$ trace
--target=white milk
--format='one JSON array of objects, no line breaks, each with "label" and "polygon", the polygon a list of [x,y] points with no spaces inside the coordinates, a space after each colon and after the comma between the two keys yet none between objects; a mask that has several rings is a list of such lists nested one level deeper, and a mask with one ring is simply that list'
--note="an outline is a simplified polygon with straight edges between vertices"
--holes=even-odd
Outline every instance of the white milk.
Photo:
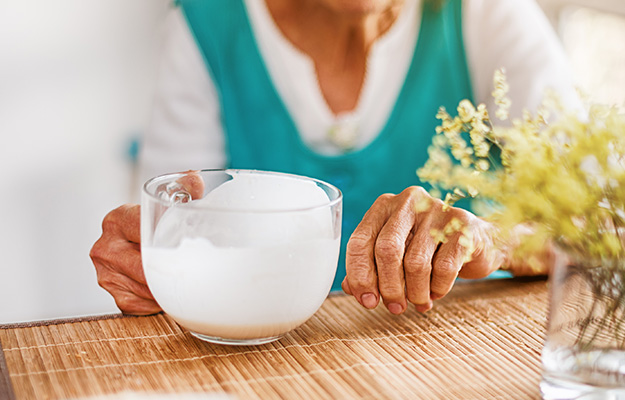
[{"label": "white milk", "polygon": [[153,243],[142,247],[143,264],[149,287],[161,307],[178,322],[191,331],[209,336],[238,340],[270,337],[282,334],[298,326],[315,313],[325,299],[330,289],[337,265],[340,240],[334,216],[330,207],[316,207],[329,204],[327,193],[312,182],[273,176],[242,173],[210,192],[204,199],[174,206],[161,217],[155,231]]},{"label": "white milk", "polygon": [[336,269],[339,247],[339,239],[322,239],[278,245],[243,248],[218,248],[205,239],[185,239],[176,249],[148,248],[143,250],[144,268],[150,289],[162,308],[178,322],[189,330],[209,336],[233,339],[246,339],[276,336],[295,328],[313,315],[320,306],[329,292]]}]

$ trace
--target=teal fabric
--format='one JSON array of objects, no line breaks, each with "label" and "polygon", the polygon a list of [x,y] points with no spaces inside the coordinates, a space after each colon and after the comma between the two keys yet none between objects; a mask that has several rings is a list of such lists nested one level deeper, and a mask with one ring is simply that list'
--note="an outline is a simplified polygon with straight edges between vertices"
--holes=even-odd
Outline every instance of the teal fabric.
[{"label": "teal fabric", "polygon": [[425,163],[429,146],[437,124],[435,117],[440,105],[455,111],[459,100],[473,98],[462,37],[461,14],[461,0],[449,0],[436,7],[424,6],[421,26],[418,40],[405,82],[387,123],[375,140],[363,149],[337,156],[321,155],[310,149],[301,139],[291,117],[272,83],[254,37],[242,0],[180,0],[180,4],[211,73],[219,94],[228,153],[231,168],[272,170],[311,176],[331,183],[340,188],[344,196],[344,209],[341,255],[333,290],[338,290],[345,275],[344,259],[347,240],[365,213],[379,195],[386,193],[399,193],[408,186],[421,184],[415,171]]}]

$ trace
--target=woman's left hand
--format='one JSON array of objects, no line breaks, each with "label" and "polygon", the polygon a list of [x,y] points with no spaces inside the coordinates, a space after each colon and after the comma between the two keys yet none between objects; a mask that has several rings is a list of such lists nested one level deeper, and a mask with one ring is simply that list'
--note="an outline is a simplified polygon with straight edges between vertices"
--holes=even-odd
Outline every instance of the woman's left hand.
[{"label": "woman's left hand", "polygon": [[[432,308],[433,301],[444,297],[451,289],[457,277],[472,279],[483,278],[503,265],[507,255],[493,244],[494,226],[465,210],[453,207],[445,208],[443,202],[430,196],[423,188],[414,186],[406,189],[398,195],[384,194],[377,199],[353,233],[347,245],[346,264],[347,275],[342,285],[344,291],[355,297],[360,304],[367,308],[377,307],[380,298],[391,313],[400,314],[406,310],[408,302],[414,304],[419,312],[425,312]],[[462,228],[450,231],[442,242],[439,234],[451,225]]]}]

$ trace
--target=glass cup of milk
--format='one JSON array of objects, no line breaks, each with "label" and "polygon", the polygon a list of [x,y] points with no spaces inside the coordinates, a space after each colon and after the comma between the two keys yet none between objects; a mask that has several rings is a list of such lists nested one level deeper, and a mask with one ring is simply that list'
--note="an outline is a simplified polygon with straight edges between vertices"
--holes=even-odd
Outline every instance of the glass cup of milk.
[{"label": "glass cup of milk", "polygon": [[339,255],[342,213],[342,194],[335,186],[312,178],[272,172],[247,170],[204,170],[192,172],[167,174],[150,179],[142,188],[141,247],[143,267],[149,288],[162,309],[180,325],[202,340],[223,344],[246,345],[267,343],[278,339],[310,318],[319,308],[329,293],[335,274]]}]

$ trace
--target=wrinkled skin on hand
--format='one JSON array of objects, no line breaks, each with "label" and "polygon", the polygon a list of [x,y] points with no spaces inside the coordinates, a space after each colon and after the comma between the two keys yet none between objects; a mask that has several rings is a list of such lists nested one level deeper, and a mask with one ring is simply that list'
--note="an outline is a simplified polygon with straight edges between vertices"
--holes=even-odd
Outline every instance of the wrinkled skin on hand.
[{"label": "wrinkled skin on hand", "polygon": [[[102,224],[102,235],[95,243],[90,251],[90,255],[96,270],[99,285],[111,294],[121,311],[128,314],[145,315],[156,313],[162,310],[154,299],[147,285],[141,261],[140,242],[140,206],[135,204],[125,204],[106,214]],[[177,181],[194,199],[200,198],[204,191],[204,183],[200,176],[193,171],[189,171],[186,175]]]},{"label": "wrinkled skin on hand", "polygon": [[[346,264],[347,274],[342,286],[345,292],[355,297],[360,304],[369,309],[376,307],[381,299],[391,313],[400,314],[407,310],[408,303],[412,303],[418,311],[425,312],[432,308],[434,301],[443,297],[450,291],[456,278],[476,279],[485,277],[505,264],[516,275],[534,275],[546,272],[531,269],[518,260],[511,260],[508,249],[494,245],[495,229],[491,224],[465,210],[453,207],[445,209],[442,201],[432,198],[422,187],[410,187],[398,195],[384,194],[377,199],[353,233],[347,245]],[[433,230],[442,231],[454,217],[468,230],[473,246],[462,245],[461,232],[450,233],[445,242],[438,242],[432,234]],[[422,204],[425,199],[429,205],[421,211],[414,205]]]}]

